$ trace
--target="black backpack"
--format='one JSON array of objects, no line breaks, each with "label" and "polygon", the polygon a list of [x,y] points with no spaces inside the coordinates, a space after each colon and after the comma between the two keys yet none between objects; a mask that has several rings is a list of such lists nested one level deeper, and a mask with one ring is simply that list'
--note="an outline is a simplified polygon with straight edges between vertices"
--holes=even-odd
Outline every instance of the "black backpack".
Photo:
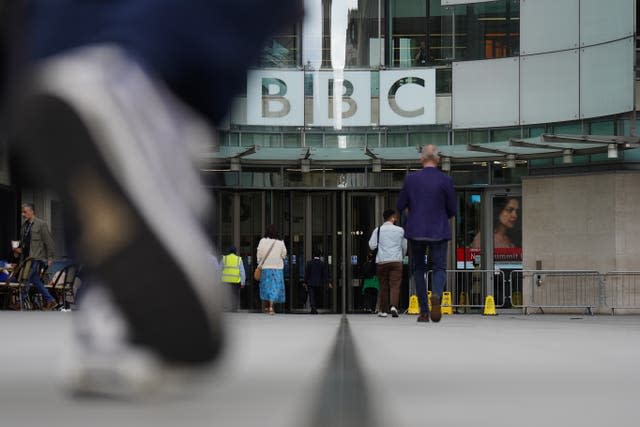
[{"label": "black backpack", "polygon": [[381,226],[379,226],[377,234],[377,247],[369,252],[367,259],[362,268],[362,274],[363,278],[368,279],[374,277],[376,274],[377,265],[376,262],[376,258],[378,251],[380,243],[379,236],[380,238],[380,230]]}]

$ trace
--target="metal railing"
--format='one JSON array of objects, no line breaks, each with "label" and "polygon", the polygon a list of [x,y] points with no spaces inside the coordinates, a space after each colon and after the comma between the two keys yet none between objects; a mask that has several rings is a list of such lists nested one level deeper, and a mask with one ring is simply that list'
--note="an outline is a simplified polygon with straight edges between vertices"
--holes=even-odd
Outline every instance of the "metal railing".
[{"label": "metal railing", "polygon": [[616,272],[607,272],[603,277],[603,284],[604,302],[607,308],[611,310],[611,315],[615,314],[615,310],[636,310],[640,309],[640,271]]},{"label": "metal railing", "polygon": [[[522,286],[522,307],[526,315],[529,308],[536,308],[542,312],[547,308],[565,308],[570,309],[581,308],[592,314],[601,304],[602,277],[598,271],[560,270],[520,270],[511,272],[511,282],[516,283],[520,282]],[[522,275],[521,280],[516,279],[518,274]]]},{"label": "metal railing", "polygon": [[[506,299],[506,285],[504,273],[500,270],[446,270],[446,276],[445,291],[451,292],[452,300],[452,307],[457,308],[459,312],[467,309],[484,307],[486,297],[490,295],[494,296],[496,307],[504,307]],[[430,291],[432,288],[433,274],[430,270],[427,274],[427,286]]]},{"label": "metal railing", "polygon": [[[487,296],[493,296],[497,308],[520,308],[527,315],[531,309],[536,309],[543,313],[547,310],[564,309],[576,310],[581,309],[593,315],[596,311],[610,311],[612,315],[618,310],[640,310],[640,271],[610,272],[603,274],[597,271],[585,270],[514,270],[506,274],[500,270],[447,270],[445,290],[451,292],[452,306],[459,312],[464,312],[468,309],[480,309],[484,307]],[[432,288],[433,273],[429,271],[426,275],[428,290]]]}]

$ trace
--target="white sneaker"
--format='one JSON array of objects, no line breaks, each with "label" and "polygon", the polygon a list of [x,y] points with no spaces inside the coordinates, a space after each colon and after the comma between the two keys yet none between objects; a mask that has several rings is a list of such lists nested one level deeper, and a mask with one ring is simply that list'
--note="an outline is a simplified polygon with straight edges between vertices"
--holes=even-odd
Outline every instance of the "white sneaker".
[{"label": "white sneaker", "polygon": [[379,312],[378,315],[378,317],[386,317],[389,315],[385,312]]},{"label": "white sneaker", "polygon": [[58,371],[60,383],[73,395],[126,400],[130,401],[163,399],[174,397],[187,396],[192,393],[190,385],[195,385],[209,372],[207,368],[199,366],[191,368],[186,365],[171,365],[160,359],[153,351],[131,344],[128,338],[129,328],[118,307],[114,305],[107,290],[97,284],[87,291],[84,299],[83,308],[76,313],[75,332]]},{"label": "white sneaker", "polygon": [[395,306],[393,306],[390,308],[390,312],[392,316],[392,317],[397,318],[399,315],[397,310]]},{"label": "white sneaker", "polygon": [[[56,191],[68,209],[76,236],[74,240],[82,263],[91,277],[100,281],[115,295],[124,318],[130,320],[131,342],[157,354],[166,363],[204,364],[216,358],[222,346],[222,331],[218,277],[209,256],[215,254],[202,222],[206,215],[209,197],[189,152],[193,144],[200,145],[211,136],[206,122],[188,108],[124,51],[113,46],[93,46],[79,49],[47,59],[36,68],[32,84],[16,102],[13,127],[16,149],[46,183],[46,187]],[[100,220],[90,219],[86,212],[95,212],[95,206],[100,206]],[[144,260],[153,260],[153,268],[143,270]],[[153,299],[148,296],[150,288],[154,289]]]}]

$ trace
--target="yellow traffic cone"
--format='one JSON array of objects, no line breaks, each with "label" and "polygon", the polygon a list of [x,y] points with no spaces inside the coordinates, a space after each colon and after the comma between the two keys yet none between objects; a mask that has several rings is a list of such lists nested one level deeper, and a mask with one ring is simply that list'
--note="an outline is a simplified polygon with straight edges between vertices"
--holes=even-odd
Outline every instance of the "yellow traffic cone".
[{"label": "yellow traffic cone", "polygon": [[453,314],[452,305],[452,299],[451,292],[443,292],[442,300],[441,305],[441,313],[444,315],[451,315]]},{"label": "yellow traffic cone", "polygon": [[495,301],[492,295],[488,295],[485,300],[484,310],[483,314],[486,315],[496,315]]},{"label": "yellow traffic cone", "polygon": [[420,312],[419,304],[418,299],[416,295],[411,295],[409,301],[409,308],[408,306],[407,314],[419,314]]}]

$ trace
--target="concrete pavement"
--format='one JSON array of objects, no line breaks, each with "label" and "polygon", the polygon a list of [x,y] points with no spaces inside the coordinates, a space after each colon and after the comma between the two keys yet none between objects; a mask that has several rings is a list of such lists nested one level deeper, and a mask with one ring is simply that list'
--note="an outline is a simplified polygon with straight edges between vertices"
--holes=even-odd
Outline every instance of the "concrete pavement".
[{"label": "concrete pavement", "polygon": [[[56,367],[68,339],[73,313],[32,313],[0,312],[0,335],[4,342],[0,357],[0,426],[227,426],[319,426],[318,409],[331,414],[321,422],[336,425],[363,425],[352,418],[341,418],[341,402],[354,402],[354,390],[339,379],[350,375],[355,362],[362,373],[362,382],[351,386],[365,387],[362,422],[368,425],[388,426],[463,425],[519,426],[540,425],[586,426],[597,425],[636,426],[640,417],[640,317],[602,316],[503,315],[494,317],[459,315],[444,318],[440,324],[417,324],[413,315],[382,319],[371,315],[348,315],[348,334],[339,335],[340,316],[229,314],[226,319],[231,340],[224,358],[212,374],[183,398],[159,402],[134,403],[69,398],[56,384]],[[344,340],[351,340],[354,350],[353,361],[341,356],[349,352]],[[332,388],[325,385],[333,374]],[[334,400],[325,400],[330,393]]]}]

